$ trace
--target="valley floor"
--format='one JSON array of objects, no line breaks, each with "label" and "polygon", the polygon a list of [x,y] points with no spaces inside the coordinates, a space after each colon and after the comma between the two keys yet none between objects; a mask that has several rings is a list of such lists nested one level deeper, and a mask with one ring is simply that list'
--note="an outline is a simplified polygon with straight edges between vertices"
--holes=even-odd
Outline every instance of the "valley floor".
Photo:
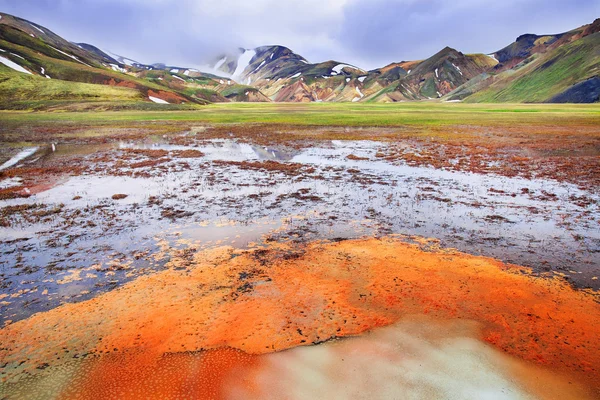
[{"label": "valley floor", "polygon": [[410,103],[387,105],[353,104],[234,104],[209,106],[195,111],[133,112],[0,112],[0,323],[0,398],[179,398],[304,398],[391,397],[407,393],[420,398],[444,397],[557,398],[593,398],[600,395],[600,348],[596,339],[600,333],[600,106],[546,105],[484,105]]}]

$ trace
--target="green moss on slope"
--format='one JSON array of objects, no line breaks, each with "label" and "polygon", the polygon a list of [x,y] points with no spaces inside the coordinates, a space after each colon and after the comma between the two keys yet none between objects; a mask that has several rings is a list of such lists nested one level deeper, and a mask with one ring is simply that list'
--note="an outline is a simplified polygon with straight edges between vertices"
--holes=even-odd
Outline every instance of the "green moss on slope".
[{"label": "green moss on slope", "polygon": [[496,82],[486,89],[467,98],[467,102],[544,102],[575,84],[593,76],[600,74],[600,33],[596,33],[560,47],[540,57],[530,65],[514,74]]}]

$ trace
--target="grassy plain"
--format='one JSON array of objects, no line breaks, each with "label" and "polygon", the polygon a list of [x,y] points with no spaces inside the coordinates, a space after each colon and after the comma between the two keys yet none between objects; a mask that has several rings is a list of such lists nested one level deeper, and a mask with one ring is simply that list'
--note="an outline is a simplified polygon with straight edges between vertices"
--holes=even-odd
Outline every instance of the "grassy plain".
[{"label": "grassy plain", "polygon": [[294,103],[224,103],[198,107],[197,109],[181,111],[172,109],[171,106],[163,106],[164,110],[150,111],[124,111],[42,112],[0,111],[0,122],[1,126],[18,125],[76,124],[116,126],[148,121],[197,122],[216,124],[275,124],[307,126],[390,127],[413,126],[431,126],[468,125],[472,126],[557,125],[561,126],[574,125],[600,126],[600,105],[541,104],[471,104],[427,102],[416,102],[412,103],[380,104],[325,103],[298,104]]}]

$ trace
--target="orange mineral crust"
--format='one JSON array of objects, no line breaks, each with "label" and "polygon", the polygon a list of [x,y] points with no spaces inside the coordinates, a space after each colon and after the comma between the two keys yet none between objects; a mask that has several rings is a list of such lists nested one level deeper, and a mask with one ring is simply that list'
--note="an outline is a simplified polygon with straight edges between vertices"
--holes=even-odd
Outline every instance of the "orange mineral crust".
[{"label": "orange mineral crust", "polygon": [[441,319],[470,319],[480,324],[482,339],[511,355],[575,378],[598,390],[600,359],[600,307],[592,294],[576,291],[559,280],[532,277],[526,269],[449,250],[429,249],[394,238],[309,243],[301,248],[282,245],[246,252],[225,248],[195,254],[193,262],[172,260],[173,269],[137,279],[121,288],[81,303],[64,305],[0,329],[0,369],[4,383],[16,382],[25,374],[38,372],[37,368],[56,367],[81,357],[96,358],[95,367],[86,370],[86,376],[104,377],[111,374],[101,369],[104,359],[109,366],[111,358],[118,357],[124,368],[142,369],[157,359],[205,349],[217,349],[243,363],[254,363],[252,356],[325,341],[332,338],[357,335],[373,328],[392,324],[406,315],[424,314]]}]

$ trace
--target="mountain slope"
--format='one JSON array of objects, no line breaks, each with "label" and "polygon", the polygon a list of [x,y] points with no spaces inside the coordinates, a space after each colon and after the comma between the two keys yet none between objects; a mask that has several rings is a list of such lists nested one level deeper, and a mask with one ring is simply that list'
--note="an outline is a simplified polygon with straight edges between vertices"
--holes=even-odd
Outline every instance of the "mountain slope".
[{"label": "mountain slope", "polygon": [[[7,69],[19,73],[38,75],[50,79],[97,85],[123,87],[133,89],[139,93],[135,98],[137,102],[181,104],[205,104],[209,102],[231,101],[218,93],[227,87],[224,81],[218,77],[186,69],[172,70],[170,66],[158,71],[154,66],[141,64],[128,58],[109,54],[92,45],[82,43],[76,44],[63,39],[46,28],[17,17],[2,13],[0,20],[0,60],[4,73],[3,79],[16,79],[16,75],[8,73]],[[110,101],[111,97],[105,98],[102,93],[106,93],[105,89],[98,87],[99,96],[94,100],[94,96],[85,97],[86,101]],[[15,90],[9,92],[0,92],[4,99],[22,99]],[[3,103],[14,107],[21,107],[19,100],[14,103]],[[68,97],[62,95],[56,99],[68,103]],[[80,97],[74,96],[72,102],[82,101]],[[115,102],[121,101],[121,96],[114,96]],[[19,85],[3,85],[5,91],[8,86],[14,87]],[[51,84],[54,88],[61,85]]]},{"label": "mountain slope", "polygon": [[[369,71],[338,61],[312,63],[287,47],[275,45],[239,50],[220,56],[211,66],[191,68],[160,63],[144,64],[130,58],[110,53],[90,44],[69,42],[44,27],[0,12],[0,106],[5,108],[42,107],[44,101],[67,105],[80,102],[97,103],[99,107],[114,107],[118,102],[135,103],[205,104],[211,102],[358,102],[385,102],[429,100],[483,102],[595,102],[599,96],[600,20],[565,33],[550,35],[525,34],[506,47],[491,54],[464,54],[448,46],[425,60],[403,61]],[[114,91],[103,86],[128,89]],[[38,92],[38,100],[29,98]]]},{"label": "mountain slope", "polygon": [[366,76],[367,72],[357,67],[344,63],[332,60],[316,64],[309,63],[306,59],[283,46],[263,46],[251,50],[241,49],[239,53],[235,55],[221,56],[217,62],[210,66],[211,70],[229,74],[231,78],[246,85],[252,85],[274,101],[287,102],[328,101],[351,101],[358,96],[355,86],[347,87],[348,82],[361,76]]},{"label": "mountain slope", "polygon": [[593,23],[557,36],[553,43],[536,52],[528,51],[531,55],[509,69],[503,67],[488,76],[472,81],[450,94],[449,99],[465,98],[470,102],[553,102],[557,101],[590,102],[598,101],[596,78],[600,75],[600,18]]},{"label": "mountain slope", "polygon": [[476,54],[466,55],[454,49],[447,47],[424,61],[412,64],[413,68],[408,70],[397,81],[366,99],[370,101],[387,102],[439,98],[484,72],[494,67],[498,63],[493,58],[482,54]]},{"label": "mountain slope", "polygon": [[548,102],[569,90],[575,85],[600,75],[600,31],[559,47],[544,54],[531,56],[528,63],[513,74],[507,75],[495,80],[490,86],[468,97],[466,101],[475,102]]},{"label": "mountain slope", "polygon": [[491,55],[498,60],[499,64],[496,69],[500,71],[511,68],[533,55],[543,53],[550,51],[598,31],[600,19],[591,24],[580,27],[564,33],[545,35],[525,34],[518,37],[514,42]]}]

